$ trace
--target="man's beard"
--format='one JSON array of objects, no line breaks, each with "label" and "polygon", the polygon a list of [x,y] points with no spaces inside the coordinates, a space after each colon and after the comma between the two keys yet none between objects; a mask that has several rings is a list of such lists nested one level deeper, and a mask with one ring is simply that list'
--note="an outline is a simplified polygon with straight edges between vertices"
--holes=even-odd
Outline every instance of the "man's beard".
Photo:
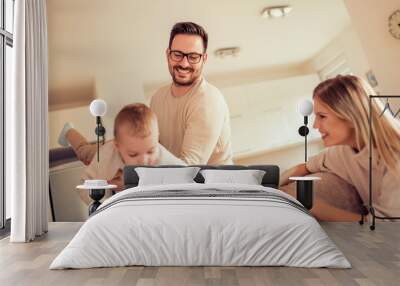
[{"label": "man's beard", "polygon": [[[187,67],[189,68],[184,68],[178,65],[177,65],[173,67],[169,66],[170,73],[172,77],[172,79],[175,85],[180,86],[189,86],[193,84],[200,76],[201,72],[201,68],[194,70],[193,68]],[[175,72],[179,72],[176,70],[179,68],[183,70],[188,70],[191,74],[191,79],[190,77],[188,81],[182,81],[178,78],[175,76]]]}]

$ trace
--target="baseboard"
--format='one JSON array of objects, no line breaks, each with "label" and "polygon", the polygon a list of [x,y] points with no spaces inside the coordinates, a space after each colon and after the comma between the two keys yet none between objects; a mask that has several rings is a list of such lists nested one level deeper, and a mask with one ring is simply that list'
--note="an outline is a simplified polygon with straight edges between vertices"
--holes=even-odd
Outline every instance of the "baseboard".
[{"label": "baseboard", "polygon": [[11,223],[11,218],[10,218],[6,220],[4,228],[1,228],[0,231],[0,239],[1,239],[10,235]]}]

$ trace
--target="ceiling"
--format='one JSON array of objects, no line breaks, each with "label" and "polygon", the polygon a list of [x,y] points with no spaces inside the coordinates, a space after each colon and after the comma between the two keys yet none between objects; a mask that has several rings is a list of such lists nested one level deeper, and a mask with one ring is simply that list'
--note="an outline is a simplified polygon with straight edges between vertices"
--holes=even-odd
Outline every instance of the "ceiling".
[{"label": "ceiling", "polygon": [[[285,0],[281,1],[267,0],[204,0],[200,1],[184,0],[51,0],[47,0],[49,51],[49,79],[50,89],[76,82],[91,82],[101,73],[135,74],[143,85],[170,80],[164,53],[168,43],[169,33],[173,24],[180,21],[193,21],[203,26],[209,34],[209,59],[205,70],[207,74],[217,75],[232,72],[302,63],[313,57],[350,23],[346,8],[342,0]],[[286,18],[269,20],[259,16],[262,9],[266,6],[278,5],[289,4],[293,6],[293,10]],[[214,56],[213,50],[229,46],[239,46],[241,51],[238,57],[221,59]]]}]

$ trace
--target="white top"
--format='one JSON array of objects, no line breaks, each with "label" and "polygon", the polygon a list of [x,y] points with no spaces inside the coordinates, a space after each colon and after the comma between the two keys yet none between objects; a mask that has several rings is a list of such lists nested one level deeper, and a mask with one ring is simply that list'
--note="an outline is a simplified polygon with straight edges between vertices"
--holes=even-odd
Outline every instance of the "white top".
[{"label": "white top", "polygon": [[310,177],[304,176],[306,177],[289,177],[290,180],[301,181],[308,181],[321,180],[321,178],[319,177]]}]

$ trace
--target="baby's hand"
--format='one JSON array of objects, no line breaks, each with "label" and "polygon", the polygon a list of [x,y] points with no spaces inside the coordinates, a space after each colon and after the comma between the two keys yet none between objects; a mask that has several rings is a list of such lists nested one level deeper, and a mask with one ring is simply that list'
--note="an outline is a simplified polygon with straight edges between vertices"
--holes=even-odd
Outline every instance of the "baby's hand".
[{"label": "baby's hand", "polygon": [[117,192],[124,190],[123,189],[124,185],[123,180],[123,172],[120,168],[115,175],[114,178],[108,181],[109,184],[117,185],[117,188],[113,190]]}]

